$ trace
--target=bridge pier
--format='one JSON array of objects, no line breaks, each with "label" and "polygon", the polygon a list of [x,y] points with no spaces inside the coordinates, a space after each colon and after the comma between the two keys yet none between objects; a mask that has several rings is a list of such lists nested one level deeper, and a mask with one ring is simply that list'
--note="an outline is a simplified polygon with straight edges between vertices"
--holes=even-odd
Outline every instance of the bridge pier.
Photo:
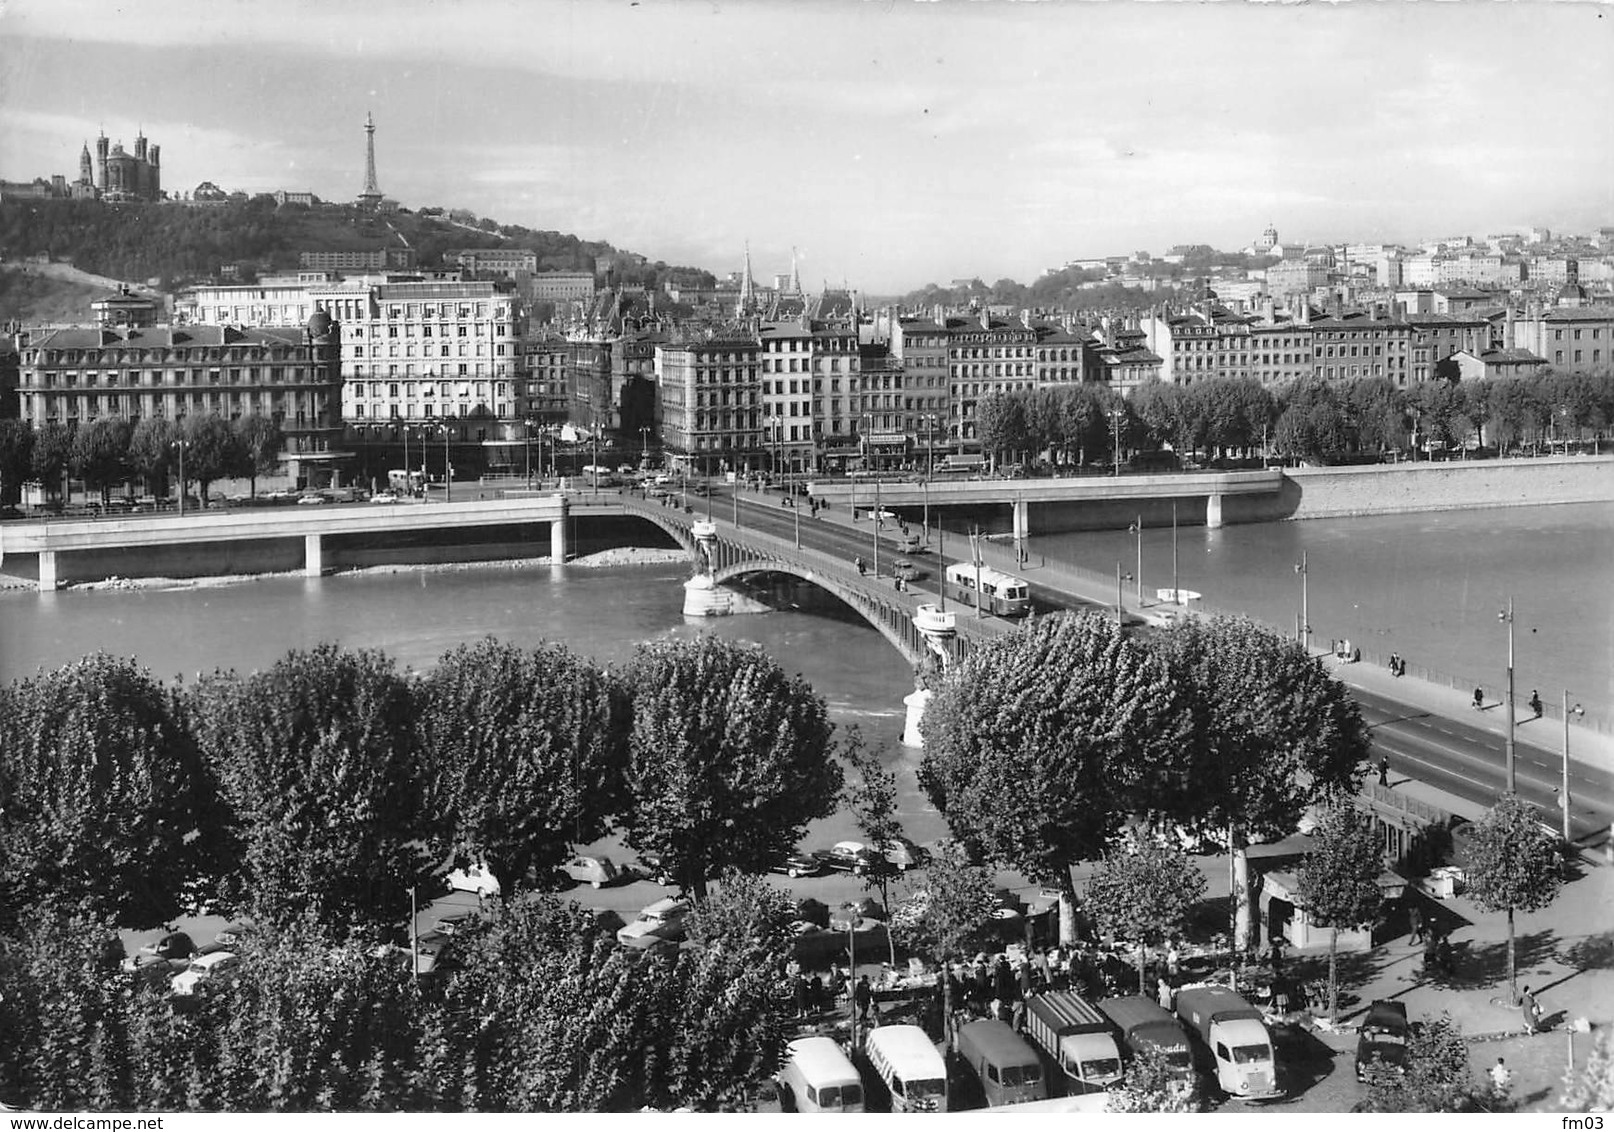
[{"label": "bridge pier", "polygon": [[57,552],[53,551],[41,551],[38,555],[38,578],[37,587],[39,592],[54,592],[58,586],[58,575]]},{"label": "bridge pier", "polygon": [[1212,494],[1207,497],[1206,520],[1206,528],[1211,529],[1218,529],[1224,526],[1223,515],[1223,496],[1219,494]]},{"label": "bridge pier", "polygon": [[304,536],[305,548],[305,559],[303,573],[305,577],[320,577],[324,574],[322,544],[322,536],[318,534],[308,534]]},{"label": "bridge pier", "polygon": [[568,550],[566,528],[567,507],[564,498],[561,499],[562,512],[560,517],[551,521],[550,532],[550,559],[553,564],[563,564],[567,559]]},{"label": "bridge pier", "polygon": [[932,694],[929,689],[917,689],[903,699],[906,709],[905,726],[901,742],[904,746],[914,749],[923,749],[924,743],[919,727]]},{"label": "bridge pier", "polygon": [[1012,505],[1013,523],[1013,537],[1018,545],[1029,536],[1029,507],[1026,501],[1022,499],[1016,499]]}]

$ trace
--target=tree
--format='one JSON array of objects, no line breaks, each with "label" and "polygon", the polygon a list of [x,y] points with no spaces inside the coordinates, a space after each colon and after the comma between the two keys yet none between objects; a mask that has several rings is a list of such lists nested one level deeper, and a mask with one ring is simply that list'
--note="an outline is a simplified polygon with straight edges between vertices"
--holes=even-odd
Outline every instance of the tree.
[{"label": "tree", "polygon": [[144,479],[147,492],[159,496],[166,496],[168,475],[176,460],[172,445],[179,436],[178,427],[170,420],[160,417],[146,417],[134,426],[129,444],[129,460],[132,469]]},{"label": "tree", "polygon": [[1477,1089],[1470,1062],[1468,1045],[1459,1026],[1445,1014],[1414,1029],[1409,1037],[1405,1065],[1398,1067],[1376,1060],[1365,1068],[1364,1094],[1357,1111],[1373,1113],[1446,1113],[1478,1111],[1483,1093]]},{"label": "tree", "polygon": [[1063,614],[1031,619],[1011,633],[981,646],[946,675],[920,722],[926,750],[919,771],[919,784],[946,818],[954,835],[973,853],[1061,890],[1061,938],[1074,939],[1074,886],[1069,868],[1078,861],[1096,858],[1126,816],[1144,768],[1167,760],[1172,748],[1189,742],[1189,716],[1163,665],[1108,617]]},{"label": "tree", "polygon": [[240,461],[235,473],[249,478],[251,494],[255,497],[257,477],[273,474],[279,467],[283,436],[277,420],[255,413],[234,422],[235,448]]},{"label": "tree", "polygon": [[1180,1071],[1171,1065],[1166,1053],[1159,1046],[1143,1045],[1128,1065],[1124,1080],[1109,1089],[1105,1111],[1112,1113],[1159,1113],[1178,1114],[1194,1111],[1191,1093],[1180,1085]]},{"label": "tree", "polygon": [[724,872],[710,893],[693,904],[686,923],[689,939],[702,948],[718,947],[781,975],[792,952],[791,924],[796,919],[795,906],[789,894],[769,883],[757,874],[731,869]]},{"label": "tree", "polygon": [[707,878],[728,865],[756,870],[793,849],[810,821],[834,812],[843,777],[830,752],[832,729],[824,702],[801,677],[790,677],[759,648],[709,637],[642,645],[622,674],[635,697],[627,780],[630,801],[626,818],[627,842],[633,849],[657,851],[680,886],[697,897],[704,895]]},{"label": "tree", "polygon": [[0,420],[0,504],[15,504],[21,499],[21,485],[30,478],[35,434],[27,422],[15,419]]},{"label": "tree", "polygon": [[31,456],[31,470],[33,478],[44,486],[46,492],[53,496],[61,493],[63,476],[72,460],[73,444],[73,429],[66,425],[53,423],[47,423],[35,432]]},{"label": "tree", "polygon": [[1370,736],[1355,700],[1303,647],[1244,617],[1216,617],[1178,622],[1156,638],[1155,648],[1169,673],[1169,682],[1186,699],[1191,723],[1183,741],[1165,747],[1158,758],[1145,763],[1149,773],[1135,801],[1137,813],[1167,818],[1200,831],[1229,831],[1235,869],[1235,946],[1247,946],[1249,933],[1248,866],[1245,850],[1248,837],[1282,837],[1294,832],[1305,809],[1336,791],[1356,792],[1369,750]]},{"label": "tree", "polygon": [[983,451],[996,458],[1003,453],[1026,448],[1030,438],[1025,402],[1021,397],[1009,393],[995,392],[985,395],[976,405],[976,430]]},{"label": "tree", "polygon": [[[945,967],[974,948],[973,943],[991,923],[996,904],[994,872],[971,862],[962,844],[944,838],[924,871],[924,880],[891,913],[888,930],[893,940],[900,939],[907,950],[935,957]],[[952,998],[952,981],[942,978],[944,1019],[952,1019],[956,1008]],[[945,1027],[951,1040],[951,1025]]]},{"label": "tree", "polygon": [[1143,948],[1161,945],[1169,935],[1181,928],[1194,905],[1202,898],[1208,883],[1204,874],[1179,847],[1144,842],[1133,852],[1107,855],[1089,881],[1086,906],[1103,932],[1140,945],[1137,954],[1139,986],[1147,989]]},{"label": "tree", "polygon": [[268,669],[243,678],[231,673],[207,678],[189,692],[192,724],[230,810],[231,831],[241,858],[242,879],[254,913],[266,923],[286,925],[310,913],[339,939],[349,927],[394,923],[409,904],[408,889],[421,881],[429,865],[423,845],[440,832],[421,810],[411,690],[390,659],[376,650],[347,651],[326,643],[308,652],[292,651]]},{"label": "tree", "polygon": [[1338,1017],[1337,946],[1339,929],[1371,923],[1383,900],[1378,880],[1384,869],[1381,845],[1370,820],[1356,810],[1347,799],[1335,798],[1329,803],[1313,833],[1313,842],[1298,873],[1299,896],[1313,922],[1330,929],[1329,952],[1329,1015]]},{"label": "tree", "polygon": [[21,917],[50,897],[98,916],[138,925],[155,924],[176,914],[181,885],[203,865],[213,844],[213,788],[171,693],[133,663],[98,654],[0,689],[0,917]]},{"label": "tree", "polygon": [[111,487],[127,480],[129,466],[128,459],[132,428],[128,421],[118,417],[99,417],[74,432],[70,466],[73,473],[84,481],[86,490],[99,488],[103,504],[109,499]]},{"label": "tree", "polygon": [[181,438],[185,444],[184,461],[187,477],[198,482],[198,498],[205,507],[208,487],[215,480],[232,474],[243,465],[236,434],[224,419],[215,414],[186,417],[181,426]]},{"label": "tree", "polygon": [[[896,870],[886,858],[884,851],[886,845],[903,833],[896,815],[896,778],[864,744],[859,731],[855,727],[850,729],[843,745],[843,755],[857,777],[846,786],[841,807],[851,813],[861,834],[880,857],[876,865],[864,874],[865,884],[878,889],[882,907],[890,908],[889,887]],[[891,963],[895,964],[895,939],[888,937],[891,949]]]},{"label": "tree", "polygon": [[631,722],[631,699],[616,678],[562,646],[544,643],[528,651],[490,639],[447,652],[414,692],[418,737],[428,800],[425,811],[434,814],[447,848],[459,865],[484,860],[507,893],[520,888],[529,874],[546,880],[561,865],[570,846],[599,838],[626,802],[624,773]]},{"label": "tree", "polygon": [[1572,1071],[1566,1074],[1558,1108],[1563,1111],[1583,1113],[1614,1113],[1614,1031],[1604,1028],[1599,1036],[1595,1038],[1587,1063],[1578,1074]]},{"label": "tree", "polygon": [[1469,898],[1487,912],[1506,911],[1508,928],[1507,955],[1508,984],[1513,1001],[1518,1001],[1515,955],[1515,911],[1533,912],[1549,904],[1557,894],[1563,880],[1558,841],[1542,826],[1537,808],[1509,792],[1473,828],[1467,875]]}]

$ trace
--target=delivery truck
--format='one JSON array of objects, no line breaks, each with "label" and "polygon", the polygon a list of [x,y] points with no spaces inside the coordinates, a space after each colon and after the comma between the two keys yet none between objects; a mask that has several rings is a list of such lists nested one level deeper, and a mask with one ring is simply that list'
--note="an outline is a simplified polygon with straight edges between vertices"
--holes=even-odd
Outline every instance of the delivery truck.
[{"label": "delivery truck", "polygon": [[1261,1013],[1229,987],[1218,985],[1187,986],[1176,992],[1176,1013],[1196,1040],[1203,1060],[1213,1072],[1220,1088],[1230,1096],[1248,1099],[1271,1099],[1282,1095],[1278,1087],[1274,1044]]},{"label": "delivery truck", "polygon": [[1090,1004],[1073,992],[1057,991],[1032,996],[1027,1000],[1024,1027],[1028,1036],[1057,1065],[1069,1094],[1105,1091],[1122,1078],[1121,1056],[1106,1018]]},{"label": "delivery truck", "polygon": [[1035,1050],[1005,1023],[997,1020],[977,1020],[960,1027],[956,1045],[957,1053],[978,1076],[989,1107],[995,1107],[1044,1100],[1048,1094],[1041,1063]]},{"label": "delivery truck", "polygon": [[1197,1097],[1197,1079],[1187,1033],[1175,1016],[1150,999],[1138,995],[1101,999],[1096,1005],[1109,1021],[1120,1043],[1124,1057],[1129,1063],[1147,1048],[1159,1050],[1172,1071],[1176,1091],[1190,1101]]}]

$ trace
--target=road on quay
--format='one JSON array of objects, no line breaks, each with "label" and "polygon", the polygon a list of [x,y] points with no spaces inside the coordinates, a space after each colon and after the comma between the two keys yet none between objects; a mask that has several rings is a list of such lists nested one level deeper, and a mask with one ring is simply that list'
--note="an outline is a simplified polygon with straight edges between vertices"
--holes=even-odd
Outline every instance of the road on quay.
[{"label": "road on quay", "polygon": [[[1483,808],[1493,804],[1505,783],[1505,743],[1495,732],[1364,690],[1352,689],[1373,735],[1375,754],[1389,757],[1392,772],[1410,777]],[[801,546],[846,558],[862,557],[873,566],[872,530],[814,518],[799,498],[797,509],[778,505],[779,495],[741,491],[739,497],[740,526],[790,541],[799,525]],[[1527,741],[1538,731],[1544,736],[1552,735],[1553,722],[1525,719],[1516,726],[1515,775],[1518,795],[1556,816],[1562,769],[1562,753]],[[1607,829],[1614,820],[1614,773],[1577,762],[1570,763],[1571,833],[1577,841]],[[913,558],[927,574],[911,588],[920,598],[941,588],[940,572],[958,556],[938,557],[934,544],[926,554],[903,556],[890,526],[879,550],[882,572],[900,556]],[[1038,583],[1031,590],[1038,608],[1111,611],[1114,606],[1100,606]],[[734,518],[733,490],[716,488],[710,506],[712,517],[728,522]],[[703,514],[707,500],[690,496],[690,507]]]}]

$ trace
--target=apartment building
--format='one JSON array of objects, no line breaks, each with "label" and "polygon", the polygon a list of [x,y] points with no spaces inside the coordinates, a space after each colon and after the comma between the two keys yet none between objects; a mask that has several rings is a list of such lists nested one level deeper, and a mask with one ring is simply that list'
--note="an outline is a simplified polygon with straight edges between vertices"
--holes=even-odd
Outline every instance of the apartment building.
[{"label": "apartment building", "polygon": [[1350,381],[1368,378],[1386,378],[1399,387],[1407,387],[1410,368],[1412,332],[1408,322],[1375,312],[1349,311],[1310,320],[1311,374],[1326,381]]},{"label": "apartment building", "polygon": [[996,318],[984,312],[975,318],[946,318],[950,418],[948,428],[951,439],[978,448],[975,410],[980,399],[993,393],[1034,389],[1036,381],[1036,331],[1027,320]]},{"label": "apartment building", "polygon": [[948,335],[944,319],[938,310],[933,318],[896,318],[892,320],[888,348],[892,357],[901,363],[904,375],[904,400],[910,414],[909,429],[928,449],[947,445],[952,434],[951,423]]},{"label": "apartment building", "polygon": [[756,337],[732,335],[717,335],[697,341],[665,343],[656,346],[656,369],[660,376],[659,391],[663,446],[677,464],[695,473],[708,475],[755,468],[762,449],[761,349]]},{"label": "apartment building", "polygon": [[1581,373],[1614,365],[1614,306],[1561,307],[1544,310],[1533,305],[1514,323],[1512,347],[1529,351],[1542,358],[1554,369],[1562,372]]},{"label": "apartment building", "polygon": [[[794,472],[814,469],[820,421],[830,418],[825,377],[813,374],[814,336],[810,320],[804,316],[793,321],[764,324],[759,332],[761,396],[765,438],[777,467]],[[843,405],[841,418],[848,417]]]}]

